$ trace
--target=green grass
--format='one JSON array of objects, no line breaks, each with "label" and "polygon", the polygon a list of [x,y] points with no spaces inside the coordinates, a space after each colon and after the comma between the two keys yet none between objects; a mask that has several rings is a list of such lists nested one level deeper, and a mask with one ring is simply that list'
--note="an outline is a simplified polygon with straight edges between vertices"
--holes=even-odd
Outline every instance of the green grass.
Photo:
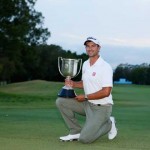
[{"label": "green grass", "polygon": [[[150,86],[126,85],[115,85],[113,89],[113,96],[115,104],[113,110],[113,114],[116,118],[118,131],[118,135],[116,139],[110,141],[107,139],[107,135],[97,140],[91,144],[83,144],[79,142],[60,142],[57,137],[64,135],[68,133],[67,129],[62,119],[60,114],[55,105],[55,101],[57,97],[57,94],[63,85],[62,83],[42,81],[41,80],[37,80],[33,81],[11,84],[6,85],[0,87],[0,150],[59,150],[57,149],[66,150],[92,150],[90,149],[99,150],[149,150],[150,148]],[[83,125],[85,118],[77,116]],[[82,93],[82,90],[76,90],[77,93]]]}]

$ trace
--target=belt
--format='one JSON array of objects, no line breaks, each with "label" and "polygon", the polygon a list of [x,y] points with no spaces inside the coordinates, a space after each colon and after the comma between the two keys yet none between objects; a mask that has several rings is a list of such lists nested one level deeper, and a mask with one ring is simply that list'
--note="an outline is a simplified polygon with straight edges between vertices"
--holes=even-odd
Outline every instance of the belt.
[{"label": "belt", "polygon": [[109,103],[107,104],[97,104],[91,103],[92,105],[99,106],[111,106],[113,105]]},{"label": "belt", "polygon": [[112,106],[112,104],[95,104],[98,106]]},{"label": "belt", "polygon": [[95,104],[98,106],[103,106],[100,104]]}]

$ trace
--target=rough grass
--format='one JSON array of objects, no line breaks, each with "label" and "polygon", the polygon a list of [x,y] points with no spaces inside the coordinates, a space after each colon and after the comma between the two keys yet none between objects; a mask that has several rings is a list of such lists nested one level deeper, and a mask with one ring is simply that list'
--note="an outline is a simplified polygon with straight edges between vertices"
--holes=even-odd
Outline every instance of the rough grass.
[{"label": "rough grass", "polygon": [[[50,82],[38,80],[34,81],[11,84],[0,87],[0,150],[59,150],[57,149],[66,150],[92,150],[90,149],[99,150],[149,150],[150,148],[150,86],[124,85],[115,85],[113,89],[113,96],[115,104],[113,111],[113,115],[115,115],[117,123],[118,130],[118,134],[117,138],[111,141],[107,140],[107,135],[98,140],[91,144],[83,144],[79,142],[60,142],[58,139],[59,136],[64,135],[68,133],[67,129],[55,105],[55,101],[58,92],[63,85],[62,83]],[[84,122],[85,118],[77,116],[81,124],[85,123]],[[83,90],[76,90],[77,93],[81,93]]]}]

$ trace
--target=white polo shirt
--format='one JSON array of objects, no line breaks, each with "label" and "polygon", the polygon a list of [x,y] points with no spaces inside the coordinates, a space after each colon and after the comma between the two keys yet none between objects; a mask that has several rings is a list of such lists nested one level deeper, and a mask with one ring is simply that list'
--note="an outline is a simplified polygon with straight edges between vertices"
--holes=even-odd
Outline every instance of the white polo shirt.
[{"label": "white polo shirt", "polygon": [[[102,59],[102,57],[99,57],[97,61],[91,66],[90,65],[89,59],[83,63],[82,72],[82,76],[84,91],[86,95],[94,93],[100,90],[104,87],[113,87],[113,72],[111,67],[107,62]],[[101,105],[109,104],[113,104],[112,95],[110,94],[109,96],[101,99],[93,100],[89,100],[89,102],[96,104],[103,104]]]}]

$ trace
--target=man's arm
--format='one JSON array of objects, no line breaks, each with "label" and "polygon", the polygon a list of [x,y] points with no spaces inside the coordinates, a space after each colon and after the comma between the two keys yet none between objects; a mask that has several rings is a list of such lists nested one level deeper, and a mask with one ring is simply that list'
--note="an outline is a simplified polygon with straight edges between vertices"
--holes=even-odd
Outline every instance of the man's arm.
[{"label": "man's arm", "polygon": [[109,96],[111,92],[112,87],[103,87],[102,90],[100,90],[94,93],[90,94],[87,95],[87,98],[91,100],[101,99]]},{"label": "man's arm", "polygon": [[[87,99],[91,100],[95,100],[104,98],[109,96],[111,92],[112,88],[113,87],[103,87],[102,89],[94,93],[86,95]],[[77,101],[81,102],[85,100],[85,95],[78,95],[76,98]]]},{"label": "man's arm", "polygon": [[74,81],[66,79],[65,81],[65,85],[70,87],[77,88],[83,88],[83,81]]},{"label": "man's arm", "polygon": [[79,81],[77,82],[73,81],[73,87],[76,88],[83,88],[83,81]]}]

